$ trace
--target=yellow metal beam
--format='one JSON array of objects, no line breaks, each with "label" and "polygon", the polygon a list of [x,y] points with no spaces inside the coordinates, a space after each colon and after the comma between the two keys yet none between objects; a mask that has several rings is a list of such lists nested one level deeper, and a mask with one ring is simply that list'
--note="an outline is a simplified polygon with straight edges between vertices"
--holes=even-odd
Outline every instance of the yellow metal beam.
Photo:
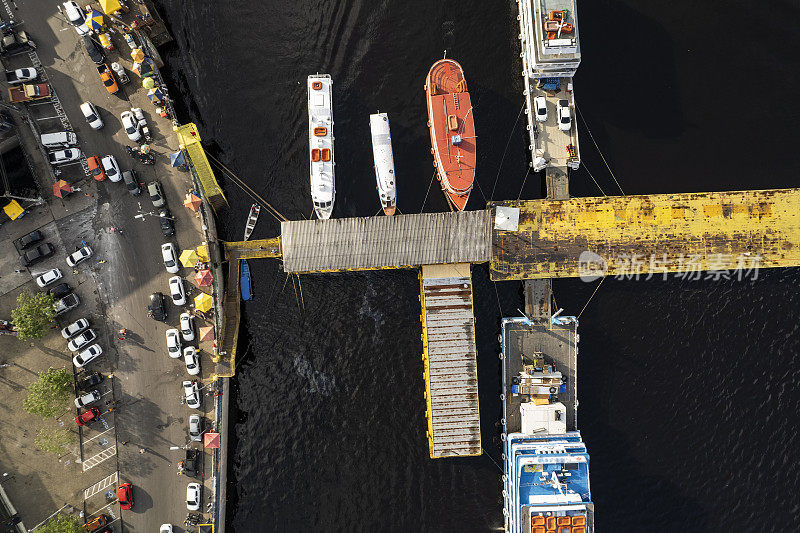
[{"label": "yellow metal beam", "polygon": [[216,179],[201,143],[201,139],[195,123],[189,123],[174,128],[179,140],[180,148],[185,151],[189,158],[191,166],[197,176],[203,190],[203,194],[208,202],[216,210],[228,203]]},{"label": "yellow metal beam", "polygon": [[227,260],[255,259],[256,258],[281,258],[281,237],[274,237],[276,238],[244,241],[223,242],[225,256]]}]

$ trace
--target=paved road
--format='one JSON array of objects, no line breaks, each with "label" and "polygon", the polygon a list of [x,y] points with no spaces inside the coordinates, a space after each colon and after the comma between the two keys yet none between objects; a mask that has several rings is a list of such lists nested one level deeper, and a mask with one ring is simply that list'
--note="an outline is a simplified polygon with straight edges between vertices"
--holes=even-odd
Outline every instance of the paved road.
[{"label": "paved road", "polygon": [[[160,244],[164,242],[152,204],[146,194],[136,198],[128,194],[123,183],[100,182],[97,211],[89,223],[94,235],[93,246],[100,259],[104,259],[98,277],[99,298],[105,305],[106,320],[112,331],[123,327],[131,331],[125,341],[116,341],[117,352],[108,346],[109,357],[117,357],[115,374],[117,396],[123,402],[118,411],[117,436],[121,481],[133,482],[135,501],[133,511],[123,511],[122,518],[126,531],[155,532],[162,523],[182,524],[187,512],[185,504],[186,483],[194,480],[176,474],[176,466],[184,451],[170,451],[168,447],[188,445],[187,420],[195,411],[181,404],[180,381],[188,378],[183,361],[170,359],[165,351],[165,329],[177,326],[180,310],[169,303],[167,325],[148,318],[146,312],[149,295],[156,290],[168,293],[168,277],[160,257]],[[182,199],[189,186],[189,175],[170,169],[166,155],[177,148],[169,121],[155,116],[135,75],[129,72],[132,84],[121,87],[121,97],[106,92],[73,29],[66,24],[58,13],[56,0],[17,2],[16,18],[24,21],[24,28],[37,43],[39,57],[79,138],[84,154],[114,155],[122,168],[135,168],[142,183],[159,177],[175,220],[177,235],[171,239],[180,249],[197,246],[202,238],[196,217],[182,206]],[[154,139],[152,147],[161,154],[156,165],[147,167],[134,162],[125,152],[124,145],[132,145],[121,128],[119,114],[132,106],[144,108]],[[89,128],[79,110],[80,102],[90,99],[100,110],[105,127],[97,132]],[[108,53],[108,59],[130,67],[129,49],[116,35],[117,51]],[[64,178],[73,183],[82,177],[83,171],[80,165],[64,167]],[[60,121],[44,119],[36,122],[45,132],[61,130]],[[20,55],[8,63],[16,69],[29,63],[27,55]],[[203,363],[210,371],[211,361],[204,353]],[[88,486],[99,480],[89,476],[86,472]],[[206,399],[203,408],[213,409],[212,402]],[[204,487],[204,507],[210,492]],[[184,269],[183,276],[194,272]]]}]

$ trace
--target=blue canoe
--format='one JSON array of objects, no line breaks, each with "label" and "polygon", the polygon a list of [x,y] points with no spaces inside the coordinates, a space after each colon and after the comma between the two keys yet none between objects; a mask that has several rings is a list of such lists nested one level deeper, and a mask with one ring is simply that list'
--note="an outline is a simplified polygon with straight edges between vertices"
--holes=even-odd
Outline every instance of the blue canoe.
[{"label": "blue canoe", "polygon": [[245,260],[240,260],[240,288],[241,296],[243,300],[247,301],[252,299],[251,282],[250,271],[248,262]]}]

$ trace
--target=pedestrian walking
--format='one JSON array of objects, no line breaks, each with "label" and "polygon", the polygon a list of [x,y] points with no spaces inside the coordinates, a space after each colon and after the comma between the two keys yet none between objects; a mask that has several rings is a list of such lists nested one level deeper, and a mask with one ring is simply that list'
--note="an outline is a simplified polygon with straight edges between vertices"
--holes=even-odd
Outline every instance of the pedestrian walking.
[{"label": "pedestrian walking", "polygon": [[129,441],[125,440],[127,441],[121,441],[120,444],[123,445],[127,445]]},{"label": "pedestrian walking", "polygon": [[146,451],[146,449],[144,448],[140,448],[139,451],[140,454],[144,454]]},{"label": "pedestrian walking", "polygon": [[21,273],[24,272],[20,269],[17,269],[16,268],[15,273]]},{"label": "pedestrian walking", "polygon": [[106,262],[106,260],[104,259],[102,260],[101,260],[97,263],[100,263],[101,264]]}]

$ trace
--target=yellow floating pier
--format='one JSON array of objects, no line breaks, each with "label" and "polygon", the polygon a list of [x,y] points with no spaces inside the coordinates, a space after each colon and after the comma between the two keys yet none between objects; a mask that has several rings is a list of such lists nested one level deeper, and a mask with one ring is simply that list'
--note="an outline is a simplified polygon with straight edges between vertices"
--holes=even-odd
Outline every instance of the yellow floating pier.
[{"label": "yellow floating pier", "polygon": [[195,173],[203,189],[203,193],[206,199],[215,211],[226,205],[227,201],[216,179],[201,143],[201,139],[195,123],[189,123],[185,125],[175,127],[174,129],[179,139],[180,148],[185,151],[189,158],[189,162],[191,167]]}]

